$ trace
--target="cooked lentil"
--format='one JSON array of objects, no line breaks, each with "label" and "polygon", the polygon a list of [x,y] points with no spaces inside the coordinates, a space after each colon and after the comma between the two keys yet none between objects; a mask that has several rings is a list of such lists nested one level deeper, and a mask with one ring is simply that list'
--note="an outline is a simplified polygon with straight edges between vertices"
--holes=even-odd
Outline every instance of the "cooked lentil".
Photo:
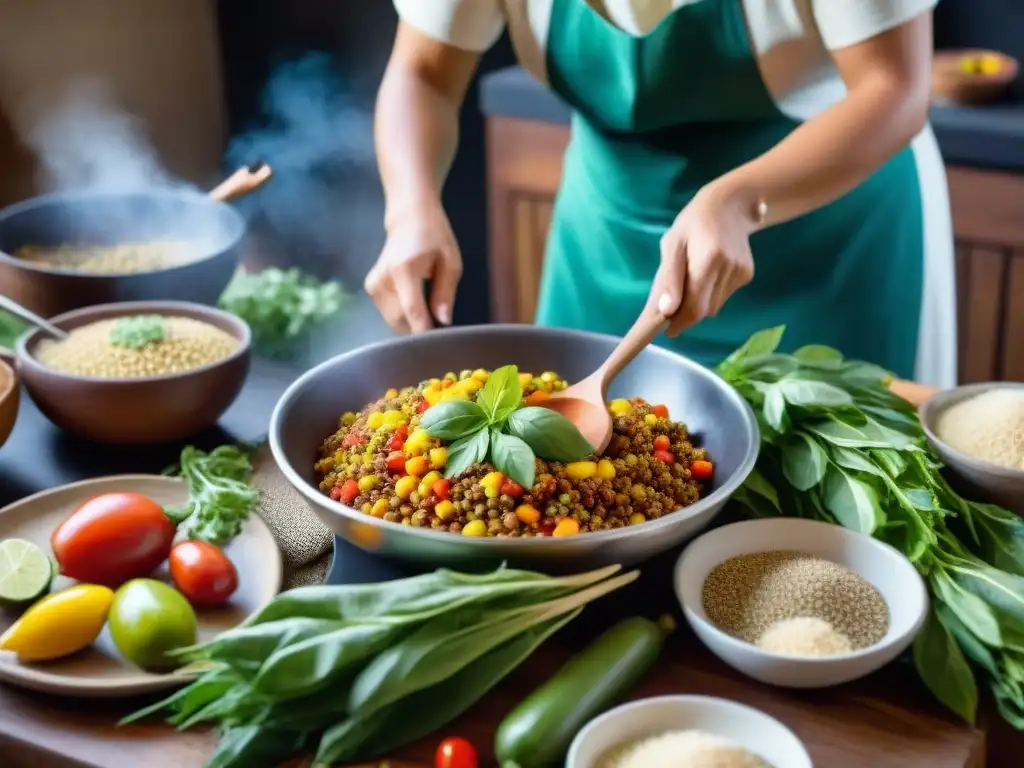
[{"label": "cooked lentil", "polygon": [[38,265],[95,274],[129,274],[164,269],[184,263],[195,255],[195,245],[187,242],[132,242],[112,245],[77,245],[65,244],[53,246],[26,245],[16,251],[17,258]]},{"label": "cooked lentil", "polygon": [[35,351],[35,358],[46,367],[73,375],[101,378],[138,378],[186,372],[225,358],[237,350],[239,342],[227,332],[207,323],[186,317],[164,317],[163,339],[137,347],[120,346],[112,343],[111,332],[117,320],[102,320],[72,330],[64,340],[41,340]]},{"label": "cooked lentil", "polygon": [[702,601],[708,619],[720,629],[739,639],[755,645],[776,622],[803,617],[821,619],[848,639],[853,649],[865,648],[879,642],[888,631],[890,616],[887,604],[876,588],[861,576],[833,562],[803,553],[790,551],[769,551],[730,558],[712,569],[704,583]]},{"label": "cooked lentil", "polygon": [[[524,489],[486,462],[474,464],[461,475],[446,480],[443,475],[447,459],[446,443],[429,437],[418,425],[421,412],[445,399],[474,399],[490,374],[482,369],[452,374],[400,390],[392,389],[358,413],[343,414],[338,429],[323,442],[315,468],[321,490],[335,500],[389,522],[472,536],[512,537],[569,536],[584,532],[621,528],[653,520],[696,502],[710,486],[712,466],[704,450],[692,445],[685,425],[670,420],[666,406],[649,404],[640,398],[609,402],[615,433],[604,455],[566,464],[536,460],[534,486]],[[567,384],[553,371],[538,375],[519,373],[525,404],[535,404]]]}]

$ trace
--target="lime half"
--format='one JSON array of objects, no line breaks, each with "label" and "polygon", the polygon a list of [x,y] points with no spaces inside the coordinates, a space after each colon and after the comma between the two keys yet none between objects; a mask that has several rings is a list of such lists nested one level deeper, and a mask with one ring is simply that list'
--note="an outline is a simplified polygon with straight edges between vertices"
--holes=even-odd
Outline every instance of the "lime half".
[{"label": "lime half", "polygon": [[25,603],[33,601],[48,591],[54,574],[54,567],[49,557],[40,547],[26,540],[14,538],[0,541],[0,603],[9,605]]}]

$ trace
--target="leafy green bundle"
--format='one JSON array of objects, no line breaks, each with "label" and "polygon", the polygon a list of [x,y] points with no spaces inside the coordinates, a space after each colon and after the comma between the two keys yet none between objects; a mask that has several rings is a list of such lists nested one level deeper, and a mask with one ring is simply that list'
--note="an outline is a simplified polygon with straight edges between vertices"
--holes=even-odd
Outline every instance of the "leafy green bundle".
[{"label": "leafy green bundle", "polygon": [[443,570],[411,578],[375,584],[303,587],[281,594],[245,624],[198,646],[177,653],[202,675],[171,697],[128,718],[129,722],[159,712],[172,712],[169,721],[182,729],[201,723],[216,723],[221,730],[218,748],[207,764],[208,768],[255,768],[275,765],[297,751],[315,750],[317,763],[326,765],[375,757],[437,730],[458,717],[528,657],[548,637],[577,616],[586,604],[635,580],[638,572],[620,573],[618,565],[559,579],[532,572],[502,568],[488,574],[472,575]]},{"label": "leafy green bundle", "polygon": [[152,343],[163,341],[165,337],[165,331],[164,318],[159,315],[143,315],[118,318],[112,325],[109,336],[110,344],[130,349],[140,349]]},{"label": "leafy green bundle", "polygon": [[523,392],[516,366],[505,366],[492,372],[475,401],[452,400],[439,403],[424,412],[420,425],[431,438],[449,441],[446,477],[459,476],[474,464],[489,459],[495,468],[526,488],[532,487],[535,479],[535,458],[571,463],[592,454],[594,450],[572,422],[552,410],[535,406],[523,406]]},{"label": "leafy green bundle", "polygon": [[19,318],[5,310],[0,309],[0,347],[12,348],[17,340],[24,332],[28,326]]},{"label": "leafy green bundle", "polygon": [[720,365],[719,372],[753,407],[762,431],[762,448],[756,469],[734,498],[759,517],[784,514],[829,521],[886,541],[905,555],[926,579],[932,596],[931,612],[912,649],[915,665],[924,683],[942,703],[969,722],[975,721],[979,695],[974,670],[986,680],[1005,719],[1017,728],[1024,728],[1024,522],[1005,509],[964,499],[945,482],[940,462],[927,443],[914,408],[887,389],[892,377],[878,366],[844,359],[838,351],[819,346],[804,347],[790,356],[776,353],[784,328],[761,331]]}]

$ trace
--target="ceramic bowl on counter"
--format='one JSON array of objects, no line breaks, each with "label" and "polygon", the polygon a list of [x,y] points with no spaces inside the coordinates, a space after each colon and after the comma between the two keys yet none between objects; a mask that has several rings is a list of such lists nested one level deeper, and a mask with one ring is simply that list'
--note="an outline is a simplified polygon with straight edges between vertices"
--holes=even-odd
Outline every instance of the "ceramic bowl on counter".
[{"label": "ceramic bowl on counter", "polygon": [[505,562],[519,566],[562,571],[612,564],[631,564],[643,561],[683,543],[708,525],[753,468],[760,445],[755,415],[740,395],[717,375],[693,361],[657,347],[647,347],[614,381],[609,398],[638,397],[666,405],[674,420],[683,422],[712,458],[715,468],[709,494],[691,505],[640,524],[567,536],[505,537],[467,536],[387,521],[332,500],[319,489],[314,468],[325,437],[338,429],[339,418],[345,411],[358,412],[391,387],[411,386],[449,371],[517,365],[521,371],[555,371],[569,381],[578,381],[599,368],[620,340],[607,335],[528,325],[488,325],[444,329],[367,346],[329,360],[301,376],[284,394],[272,414],[269,439],[273,454],[283,473],[321,519],[341,537],[367,551],[429,567],[490,568]]},{"label": "ceramic bowl on counter", "polygon": [[933,61],[932,93],[935,100],[940,103],[980,105],[997,101],[1005,95],[1009,87],[1017,77],[1019,70],[1019,62],[1009,55],[996,51],[980,49],[942,50],[936,52]]},{"label": "ceramic bowl on counter", "polygon": [[4,444],[12,432],[16,419],[20,402],[20,388],[18,378],[12,366],[7,363],[14,363],[13,353],[0,346],[0,447]]},{"label": "ceramic bowl on counter", "polygon": [[[793,688],[818,688],[832,686],[864,677],[892,661],[908,648],[926,619],[929,603],[924,581],[912,564],[895,549],[873,538],[830,523],[794,518],[771,518],[740,522],[720,527],[697,538],[684,551],[675,568],[674,585],[686,619],[698,637],[715,655],[740,672],[764,683]],[[888,608],[889,622],[882,640],[863,648],[827,656],[806,656],[771,652],[733,636],[711,622],[704,607],[704,586],[713,569],[732,558],[775,551],[796,552],[835,563],[866,580],[878,591]]]},{"label": "ceramic bowl on counter", "polygon": [[927,438],[945,464],[951,480],[967,497],[996,504],[1024,516],[1024,470],[1003,466],[969,456],[954,448],[938,436],[938,424],[943,414],[950,408],[974,397],[998,390],[1024,390],[1024,383],[1004,382],[989,382],[972,384],[941,391],[931,396],[920,409],[921,421]]},{"label": "ceramic bowl on counter", "polygon": [[813,768],[812,760],[799,738],[783,724],[758,710],[732,701],[702,696],[679,695],[645,699],[625,704],[609,711],[594,719],[577,734],[569,750],[566,768],[595,768],[603,757],[618,746],[669,732],[684,731],[698,731],[728,740],[759,757],[772,768]]},{"label": "ceramic bowl on counter", "polygon": [[30,330],[18,340],[15,351],[17,371],[29,395],[43,413],[55,424],[70,433],[100,443],[124,445],[156,444],[184,440],[213,425],[237,397],[247,376],[250,363],[251,332],[247,324],[238,317],[211,307],[179,302],[127,302],[84,308],[54,317],[49,322],[66,332],[103,320],[152,315],[196,320],[221,330],[238,341],[237,347],[227,356],[210,363],[179,373],[128,378],[105,378],[73,375],[44,365],[35,357],[39,346],[48,337],[42,330]]}]

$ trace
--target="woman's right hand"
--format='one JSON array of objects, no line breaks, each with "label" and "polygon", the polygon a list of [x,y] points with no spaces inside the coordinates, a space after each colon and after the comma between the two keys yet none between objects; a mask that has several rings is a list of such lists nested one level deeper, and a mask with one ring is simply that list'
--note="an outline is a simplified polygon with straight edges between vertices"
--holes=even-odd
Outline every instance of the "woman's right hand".
[{"label": "woman's right hand", "polygon": [[[434,326],[434,320],[443,325],[450,325],[457,286],[462,273],[461,255],[447,216],[438,201],[396,217],[390,227],[383,251],[365,279],[365,287],[388,324],[399,333],[415,333],[428,330]],[[424,282],[430,280],[429,306],[424,294]]]}]

